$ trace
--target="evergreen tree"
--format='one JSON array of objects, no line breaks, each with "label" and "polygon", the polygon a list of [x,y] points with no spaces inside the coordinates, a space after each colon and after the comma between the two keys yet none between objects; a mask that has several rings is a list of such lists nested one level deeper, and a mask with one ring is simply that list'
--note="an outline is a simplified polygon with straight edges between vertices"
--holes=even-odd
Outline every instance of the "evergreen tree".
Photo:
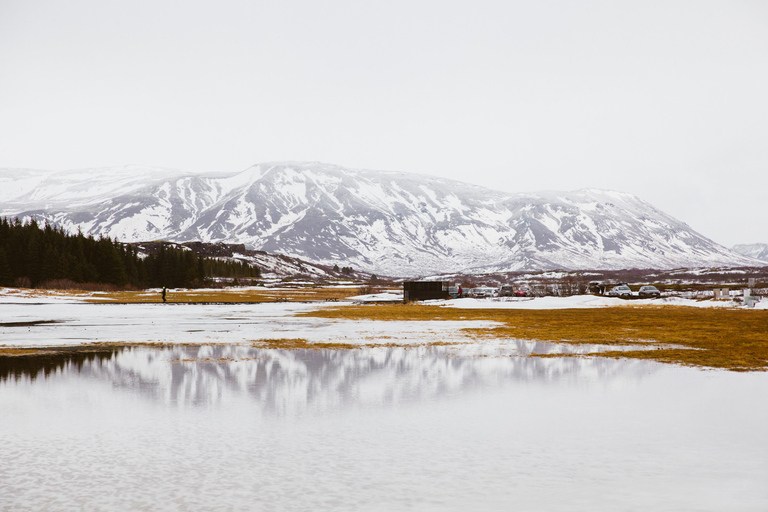
[{"label": "evergreen tree", "polygon": [[0,286],[11,286],[13,279],[13,275],[5,252],[1,246],[0,249]]},{"label": "evergreen tree", "polygon": [[202,284],[207,276],[236,277],[260,277],[260,268],[243,262],[204,258],[191,251],[161,244],[157,251],[140,258],[136,250],[130,244],[122,244],[104,236],[97,240],[80,232],[76,235],[68,235],[64,231],[45,224],[42,228],[34,220],[27,223],[0,218],[0,285],[9,286],[17,281],[25,283],[29,286],[38,286],[50,280],[66,279],[78,283],[104,283],[119,286],[130,285],[138,287],[188,287]]}]

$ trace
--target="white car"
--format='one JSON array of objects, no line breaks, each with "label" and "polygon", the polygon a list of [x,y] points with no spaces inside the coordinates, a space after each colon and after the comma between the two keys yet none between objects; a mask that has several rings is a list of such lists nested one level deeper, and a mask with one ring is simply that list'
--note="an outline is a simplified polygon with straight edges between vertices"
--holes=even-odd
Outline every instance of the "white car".
[{"label": "white car", "polygon": [[471,296],[478,298],[491,297],[495,296],[498,292],[497,288],[487,287],[476,287],[471,290]]},{"label": "white car", "polygon": [[632,297],[632,292],[628,285],[619,285],[612,288],[606,295],[612,296],[621,297]]}]

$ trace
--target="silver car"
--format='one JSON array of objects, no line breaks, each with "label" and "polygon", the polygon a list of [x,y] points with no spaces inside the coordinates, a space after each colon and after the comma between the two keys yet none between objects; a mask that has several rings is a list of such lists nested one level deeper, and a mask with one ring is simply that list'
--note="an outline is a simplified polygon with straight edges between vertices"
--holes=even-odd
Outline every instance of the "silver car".
[{"label": "silver car", "polygon": [[619,285],[612,288],[606,295],[612,296],[623,297],[632,297],[632,292],[628,285]]}]

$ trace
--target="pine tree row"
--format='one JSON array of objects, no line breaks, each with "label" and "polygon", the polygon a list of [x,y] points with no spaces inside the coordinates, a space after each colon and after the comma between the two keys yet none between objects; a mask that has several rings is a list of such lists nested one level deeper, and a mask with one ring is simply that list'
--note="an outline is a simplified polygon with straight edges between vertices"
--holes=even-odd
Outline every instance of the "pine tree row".
[{"label": "pine tree row", "polygon": [[66,280],[76,283],[95,283],[140,288],[164,286],[173,288],[202,286],[208,277],[260,277],[260,269],[247,263],[226,261],[202,257],[189,250],[163,246],[155,253],[141,258],[131,245],[120,243],[104,237],[96,238],[82,234],[72,235],[46,224],[41,227],[34,220],[28,223],[0,218],[0,286],[46,287],[49,282]]}]

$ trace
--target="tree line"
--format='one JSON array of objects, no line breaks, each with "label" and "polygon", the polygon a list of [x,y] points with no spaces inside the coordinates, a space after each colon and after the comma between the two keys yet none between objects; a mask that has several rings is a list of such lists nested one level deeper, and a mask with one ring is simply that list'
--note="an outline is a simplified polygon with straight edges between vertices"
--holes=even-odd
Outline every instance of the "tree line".
[{"label": "tree line", "polygon": [[260,277],[260,268],[241,262],[219,260],[200,256],[190,250],[161,245],[159,250],[147,255],[140,255],[132,245],[124,244],[103,236],[98,238],[80,233],[73,235],[46,223],[41,226],[34,220],[24,223],[17,219],[11,220],[0,217],[0,286],[45,287],[52,282],[64,280],[82,284],[95,283],[123,287],[143,288],[164,286],[173,288],[202,286],[210,277]]}]

